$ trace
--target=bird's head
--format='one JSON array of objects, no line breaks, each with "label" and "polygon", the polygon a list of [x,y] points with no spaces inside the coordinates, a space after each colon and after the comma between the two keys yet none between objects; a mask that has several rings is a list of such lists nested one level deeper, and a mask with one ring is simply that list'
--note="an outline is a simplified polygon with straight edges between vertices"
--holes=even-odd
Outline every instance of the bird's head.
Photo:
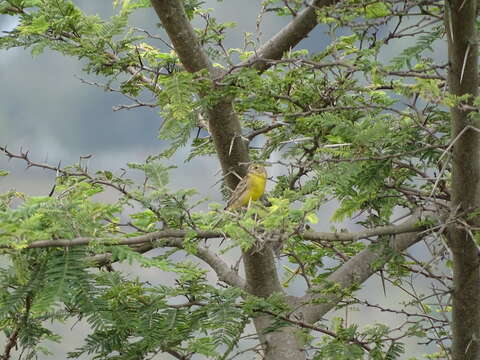
[{"label": "bird's head", "polygon": [[251,174],[259,176],[266,177],[267,175],[267,173],[265,168],[263,165],[255,163],[252,163],[248,168],[248,174]]}]

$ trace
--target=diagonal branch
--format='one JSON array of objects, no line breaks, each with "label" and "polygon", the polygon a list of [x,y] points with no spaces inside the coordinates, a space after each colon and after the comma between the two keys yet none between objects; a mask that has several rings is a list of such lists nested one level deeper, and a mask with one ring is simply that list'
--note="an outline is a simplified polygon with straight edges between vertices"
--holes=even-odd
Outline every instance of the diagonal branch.
[{"label": "diagonal branch", "polygon": [[301,12],[288,24],[263,45],[256,51],[255,55],[246,61],[243,65],[251,63],[255,63],[255,66],[260,72],[265,70],[272,65],[268,61],[260,60],[263,59],[275,60],[282,58],[284,53],[294,47],[302,40],[307,37],[310,32],[315,28],[318,23],[317,19],[316,10],[320,8],[333,5],[339,2],[339,0],[315,0],[314,2]]},{"label": "diagonal branch", "polygon": [[[220,99],[206,110],[209,122],[209,127],[223,171],[226,176],[225,180],[228,187],[234,190],[239,180],[233,173],[245,176],[245,169],[242,164],[249,163],[249,157],[247,145],[242,136],[240,122],[234,111],[231,97],[225,96],[219,96]],[[197,36],[185,13],[183,1],[177,0],[151,0],[152,5],[168,35],[181,62],[187,71],[194,73],[205,69],[212,80],[218,77],[220,70],[214,68],[203,49]],[[221,86],[215,86],[212,81],[213,91],[221,91]],[[199,95],[203,97],[207,95],[205,91]]]},{"label": "diagonal branch", "polygon": [[22,317],[18,322],[13,330],[9,335],[3,354],[0,354],[0,360],[9,360],[11,357],[11,353],[14,348],[16,349],[18,340],[21,336],[20,333],[24,327],[28,325],[27,323],[30,313],[32,302],[32,293],[27,293],[25,300],[25,306],[24,313]]},{"label": "diagonal branch", "polygon": [[[244,290],[248,289],[245,280],[239,276],[235,267],[230,266],[224,262],[221,258],[204,246],[198,245],[194,256],[208,264],[215,272],[219,280],[229,285]],[[92,256],[86,259],[88,263],[94,264],[95,267],[111,266],[114,261],[111,253],[105,253]],[[179,238],[162,239],[161,247],[172,247],[180,249],[184,249],[183,243],[183,239]],[[132,250],[141,254],[145,253],[157,247],[153,243],[144,243],[139,246],[132,247]]]},{"label": "diagonal branch", "polygon": [[185,13],[183,2],[176,0],[151,0],[152,5],[168,35],[172,42],[173,46],[183,65],[188,72],[194,73],[207,68],[210,73],[213,69],[212,64],[203,50],[193,29]]},{"label": "diagonal branch", "polygon": [[[318,327],[306,322],[294,319],[290,316],[286,316],[279,314],[266,310],[259,310],[259,312],[268,314],[287,322],[295,325],[301,328],[307,329],[319,332],[334,338],[342,339],[339,335],[333,331],[325,328]],[[352,337],[347,340],[360,346],[368,352],[372,351],[371,347],[367,343],[362,341],[354,337]]]},{"label": "diagonal branch", "polygon": [[394,232],[389,234],[395,234],[396,229],[401,226],[407,231],[403,233],[392,236],[388,242],[384,245],[373,244],[353,257],[332,274],[325,279],[327,286],[331,284],[335,284],[340,287],[340,291],[335,292],[321,293],[326,288],[321,286],[311,289],[310,293],[302,297],[295,300],[298,306],[298,311],[307,323],[314,323],[318,321],[338,303],[342,297],[342,291],[365,281],[378,270],[381,265],[387,263],[395,254],[405,250],[422,239],[427,233],[423,231],[412,232],[410,227],[420,222],[422,214],[417,212],[406,222],[393,228]]},{"label": "diagonal branch", "polygon": [[[220,258],[216,253],[211,251],[206,247],[201,245],[197,245],[195,256],[202,260],[210,266],[215,272],[220,280],[232,286],[237,287],[241,289],[247,289],[247,285],[244,279],[239,276],[237,272]],[[183,243],[183,239],[177,238],[170,238],[161,241],[165,246],[174,247],[182,249],[184,248]]]}]

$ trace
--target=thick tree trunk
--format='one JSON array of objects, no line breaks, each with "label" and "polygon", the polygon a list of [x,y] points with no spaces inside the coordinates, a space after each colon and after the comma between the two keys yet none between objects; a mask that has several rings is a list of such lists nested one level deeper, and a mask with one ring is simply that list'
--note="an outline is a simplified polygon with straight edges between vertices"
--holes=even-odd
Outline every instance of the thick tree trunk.
[{"label": "thick tree trunk", "polygon": [[[299,333],[299,329],[293,326],[283,326],[280,330],[269,332],[265,330],[272,326],[272,316],[259,316],[254,319],[255,326],[264,348],[266,360],[302,360],[306,358]],[[244,255],[245,274],[247,279],[247,288],[249,292],[259,297],[267,297],[275,293],[284,293],[278,278],[278,273],[275,265],[273,252],[269,247],[265,247],[261,251],[253,250]]]},{"label": "thick tree trunk", "polygon": [[[478,249],[469,226],[480,226],[480,218],[478,214],[480,202],[480,134],[472,129],[464,129],[468,126],[479,128],[479,121],[469,115],[473,115],[461,105],[451,107],[452,131],[452,139],[456,139],[453,149],[452,176],[452,203],[451,210],[453,214],[464,219],[465,226],[458,221],[448,228],[449,245],[453,256],[453,279],[454,283],[452,319],[453,344],[452,351],[454,360],[480,359],[480,278]],[[459,96],[467,94],[471,95],[466,103],[470,105],[478,94],[478,82],[476,18],[477,0],[451,0],[446,2],[445,20],[448,42],[449,69],[448,84],[450,93]],[[476,212],[476,216],[471,216]]]},{"label": "thick tree trunk", "polygon": [[[238,178],[231,173],[232,170],[241,175],[245,175],[245,167],[241,164],[249,161],[248,147],[241,137],[241,127],[240,122],[233,109],[232,99],[227,97],[212,105],[207,110],[210,132],[214,142],[217,154],[224,172],[227,176],[225,180],[228,187],[234,189],[238,182]],[[183,1],[177,0],[151,0],[152,5],[161,21],[182,63],[187,71],[194,73],[207,68],[212,79],[219,75],[215,70],[199,43],[194,31],[185,14]],[[272,332],[267,332],[268,328],[272,326],[274,320],[269,316],[259,316],[254,321],[257,332],[264,347],[266,360],[305,360],[305,354],[302,348],[302,342],[297,334],[298,328],[291,326],[287,326]],[[283,293],[278,277],[273,254],[270,249],[265,248],[261,251],[250,251],[243,254],[246,275],[247,289],[251,294],[261,297],[267,297],[275,293]]]}]

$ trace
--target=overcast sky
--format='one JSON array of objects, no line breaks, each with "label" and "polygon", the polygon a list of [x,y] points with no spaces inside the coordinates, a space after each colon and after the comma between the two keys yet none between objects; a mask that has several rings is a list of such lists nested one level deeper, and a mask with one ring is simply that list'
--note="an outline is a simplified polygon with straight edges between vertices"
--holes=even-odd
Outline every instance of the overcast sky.
[{"label": "overcast sky", "polygon": [[[130,102],[119,94],[106,92],[102,89],[82,83],[77,77],[99,82],[103,80],[81,73],[82,63],[76,59],[66,57],[48,50],[33,58],[28,49],[12,49],[1,53],[0,59],[0,82],[2,86],[0,90],[0,143],[8,145],[11,150],[28,149],[33,159],[56,163],[60,161],[65,165],[78,161],[79,155],[94,154],[89,164],[90,168],[100,169],[105,168],[118,169],[131,161],[143,161],[147,155],[157,153],[167,145],[156,137],[161,121],[155,109],[138,109],[113,112],[111,107]],[[205,6],[213,8],[213,14],[220,21],[237,21],[238,27],[229,31],[226,42],[227,47],[242,47],[244,32],[255,32],[257,16],[260,2],[255,0],[242,0],[242,6],[235,6],[232,13],[232,1],[219,2],[211,0]],[[19,170],[25,165],[18,161],[8,163],[4,157],[0,157],[0,167],[12,170],[12,177],[0,181],[0,190],[5,190],[14,177],[17,188],[39,195],[48,193],[52,174],[30,169],[27,174]],[[180,176],[187,177],[193,172],[207,168],[202,174],[214,174],[220,169],[216,159],[200,158],[182,167]],[[98,14],[105,18],[112,14],[111,1],[77,0],[76,4],[88,14]],[[138,12],[131,19],[132,25],[162,33],[156,26],[158,19],[152,10],[146,9]],[[262,27],[263,39],[267,39],[285,24],[288,19],[265,15]],[[324,46],[313,33],[301,45],[315,51]],[[15,18],[3,16],[0,20],[0,31],[12,29],[16,22]],[[218,176],[205,179],[203,191],[210,192],[210,186],[218,181]],[[181,164],[181,156],[173,159],[174,163]],[[185,185],[182,178],[178,184]]]}]

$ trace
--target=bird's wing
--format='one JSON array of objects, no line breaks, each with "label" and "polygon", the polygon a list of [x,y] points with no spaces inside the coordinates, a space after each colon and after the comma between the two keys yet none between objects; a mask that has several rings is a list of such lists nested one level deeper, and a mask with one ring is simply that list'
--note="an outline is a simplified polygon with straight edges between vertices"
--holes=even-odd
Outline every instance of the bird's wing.
[{"label": "bird's wing", "polygon": [[230,208],[232,206],[240,199],[247,189],[248,181],[248,175],[242,179],[233,192],[229,199],[227,204],[226,209]]}]

